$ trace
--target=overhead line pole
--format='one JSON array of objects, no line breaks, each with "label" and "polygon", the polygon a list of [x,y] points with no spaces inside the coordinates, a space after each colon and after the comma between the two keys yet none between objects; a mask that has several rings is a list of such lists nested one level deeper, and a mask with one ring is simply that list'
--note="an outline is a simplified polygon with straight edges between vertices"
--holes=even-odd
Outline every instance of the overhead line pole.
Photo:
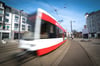
[{"label": "overhead line pole", "polygon": [[71,39],[73,34],[72,28],[73,30],[72,23],[72,22],[76,22],[74,21],[70,21],[71,31]]}]

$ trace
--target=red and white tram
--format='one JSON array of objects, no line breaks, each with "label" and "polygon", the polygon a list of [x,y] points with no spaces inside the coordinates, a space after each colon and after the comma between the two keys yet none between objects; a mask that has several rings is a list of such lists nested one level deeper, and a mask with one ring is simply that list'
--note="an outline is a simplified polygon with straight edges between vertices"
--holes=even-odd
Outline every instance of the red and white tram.
[{"label": "red and white tram", "polygon": [[25,32],[22,37],[22,38],[19,42],[19,48],[24,49],[28,51],[35,51],[39,57],[40,56],[43,55],[52,51],[53,50],[54,50],[65,42],[67,39],[65,33],[66,35],[66,32],[60,25],[56,20],[55,18],[50,15],[50,14],[43,10],[39,8],[35,14],[33,14],[29,15],[28,23],[30,24],[29,29],[30,27],[29,32]]}]

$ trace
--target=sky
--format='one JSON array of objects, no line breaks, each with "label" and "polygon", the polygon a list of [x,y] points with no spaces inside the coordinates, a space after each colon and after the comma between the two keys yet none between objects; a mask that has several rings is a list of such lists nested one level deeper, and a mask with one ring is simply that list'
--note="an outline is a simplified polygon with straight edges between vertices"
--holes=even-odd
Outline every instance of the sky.
[{"label": "sky", "polygon": [[100,10],[100,0],[0,0],[1,1],[2,1],[7,5],[20,10],[24,10],[24,12],[26,12],[30,14],[30,13],[34,13],[38,8],[42,8],[43,9],[53,16],[54,17],[55,17],[57,21],[64,20],[61,22],[59,22],[63,28],[67,30],[67,32],[70,32],[71,30],[70,23],[72,20],[72,28],[73,30],[82,31],[82,30],[84,27],[84,26],[86,23],[85,13],[88,13],[86,12],[90,13],[94,11]]}]

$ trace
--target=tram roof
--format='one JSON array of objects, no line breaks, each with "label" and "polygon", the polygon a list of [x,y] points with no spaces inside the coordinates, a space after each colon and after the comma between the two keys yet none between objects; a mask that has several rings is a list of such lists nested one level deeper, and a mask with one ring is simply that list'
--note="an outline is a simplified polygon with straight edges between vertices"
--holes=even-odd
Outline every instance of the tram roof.
[{"label": "tram roof", "polygon": [[66,32],[64,28],[60,25],[54,17],[44,10],[40,8],[38,8],[38,12],[41,12],[42,13],[41,18],[42,19],[46,21],[50,22],[60,28],[65,32]]}]

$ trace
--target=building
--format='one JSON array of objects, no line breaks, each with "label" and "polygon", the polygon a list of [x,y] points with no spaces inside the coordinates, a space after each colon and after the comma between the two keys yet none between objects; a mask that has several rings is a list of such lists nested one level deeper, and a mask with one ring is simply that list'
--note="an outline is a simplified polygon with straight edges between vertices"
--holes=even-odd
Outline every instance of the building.
[{"label": "building", "polygon": [[[6,3],[0,2],[0,39],[9,37],[10,29],[9,30],[10,26],[9,27],[10,22],[8,25],[8,21],[5,17],[6,13],[5,12],[6,9],[10,7],[8,7],[4,4]],[[2,29],[6,28],[5,29],[5,30]]]},{"label": "building", "polygon": [[6,39],[4,38],[11,39],[18,39],[18,34],[20,33],[21,34],[26,31],[30,30],[31,25],[28,24],[28,19],[27,21],[28,16],[29,15],[22,10],[18,10],[14,8],[10,7],[6,5],[4,5],[6,4],[0,1],[0,39]]},{"label": "building", "polygon": [[87,27],[89,32],[89,37],[94,38],[100,38],[100,10],[94,12],[88,13],[85,14],[86,18]]}]

